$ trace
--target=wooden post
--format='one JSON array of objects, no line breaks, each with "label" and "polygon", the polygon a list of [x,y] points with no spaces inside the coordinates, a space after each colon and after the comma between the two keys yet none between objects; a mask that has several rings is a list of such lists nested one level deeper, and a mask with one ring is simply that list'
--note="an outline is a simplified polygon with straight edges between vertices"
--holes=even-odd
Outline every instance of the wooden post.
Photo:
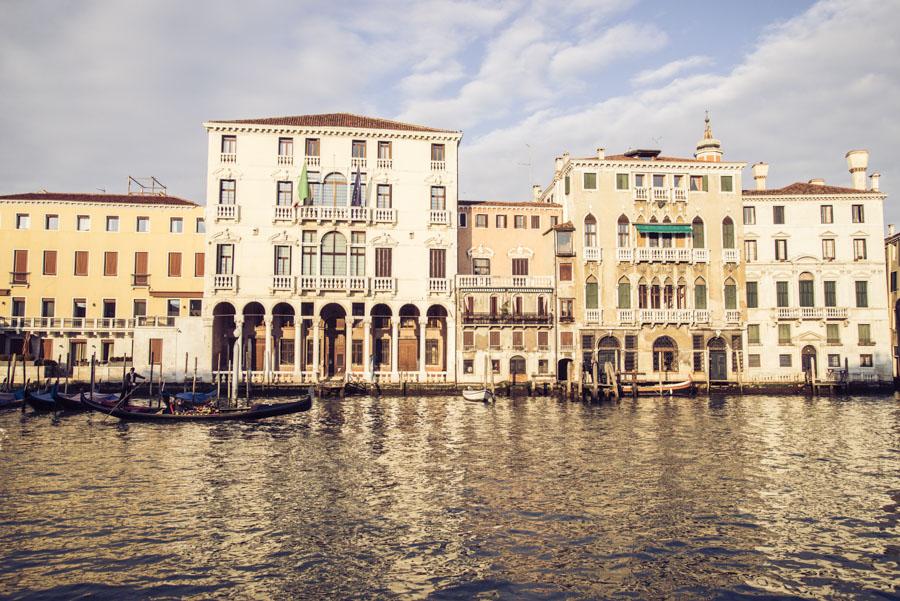
[{"label": "wooden post", "polygon": [[637,400],[638,396],[637,371],[633,369],[632,374],[632,396],[634,400]]},{"label": "wooden post", "polygon": [[91,361],[90,378],[90,393],[93,401],[93,397],[95,388],[95,359],[96,353],[92,353]]},{"label": "wooden post", "polygon": [[70,369],[70,352],[67,352],[66,358],[65,369],[65,375],[64,394],[68,394],[69,371]]},{"label": "wooden post", "polygon": [[17,354],[13,352],[12,357],[11,366],[12,366],[11,370],[11,374],[8,380],[8,387],[10,391],[14,390],[14,381],[16,376],[15,372],[17,363]]},{"label": "wooden post", "polygon": [[251,345],[247,344],[245,350],[245,364],[246,378],[245,397],[245,401],[249,404],[251,382],[250,382],[252,374],[250,362],[251,356],[250,350],[250,346]]},{"label": "wooden post", "polygon": [[597,361],[597,353],[595,349],[592,353],[592,402],[596,402],[599,401],[599,377]]},{"label": "wooden post", "polygon": [[186,351],[185,355],[184,374],[183,386],[186,387],[187,380],[188,362],[188,354]]},{"label": "wooden post", "polygon": [[659,393],[662,397],[663,383],[663,354],[661,350],[658,354],[658,371],[659,389]]},{"label": "wooden post", "polygon": [[196,356],[195,356],[193,376],[192,383],[192,400],[194,400],[194,396],[196,392],[197,366],[198,360]]},{"label": "wooden post", "polygon": [[153,386],[154,364],[154,354],[152,350],[151,350],[149,355],[150,359],[150,371],[148,383],[149,383],[149,397],[153,397]]},{"label": "wooden post", "polygon": [[27,363],[26,359],[27,355],[23,354],[22,359],[23,381],[25,384],[26,389],[28,380],[26,371]]},{"label": "wooden post", "polygon": [[[12,391],[12,386],[11,369],[13,365],[13,360],[11,357],[9,360],[8,358],[7,370],[6,385],[7,391]],[[15,354],[13,354],[13,358],[15,357]]]},{"label": "wooden post", "polygon": [[215,378],[216,382],[216,395],[217,407],[220,399],[221,377],[221,353],[217,353],[217,366]]}]

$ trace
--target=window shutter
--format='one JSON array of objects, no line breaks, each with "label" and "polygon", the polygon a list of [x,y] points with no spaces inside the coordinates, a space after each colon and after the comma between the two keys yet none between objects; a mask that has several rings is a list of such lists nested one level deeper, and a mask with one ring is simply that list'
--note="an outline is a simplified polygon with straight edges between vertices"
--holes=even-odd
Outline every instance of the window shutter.
[{"label": "window shutter", "polygon": [[702,178],[702,190],[704,191],[709,191],[708,175],[703,175]]},{"label": "window shutter", "polygon": [[148,252],[135,252],[135,275],[148,275]]},{"label": "window shutter", "polygon": [[181,277],[181,253],[176,252],[168,253],[168,273],[169,277]]},{"label": "window shutter", "polygon": [[28,250],[14,250],[14,271],[18,273],[23,273],[27,272],[28,254]]},{"label": "window shutter", "polygon": [[88,251],[76,251],[75,256],[75,275],[80,276],[84,276],[88,275]]},{"label": "window shutter", "polygon": [[44,264],[43,273],[46,275],[57,275],[57,251],[53,250],[44,250]]},{"label": "window shutter", "polygon": [[104,276],[117,276],[117,252],[113,251],[109,251],[104,253]]},{"label": "window shutter", "polygon": [[205,275],[205,253],[195,253],[195,257],[194,266],[195,277],[201,277]]}]

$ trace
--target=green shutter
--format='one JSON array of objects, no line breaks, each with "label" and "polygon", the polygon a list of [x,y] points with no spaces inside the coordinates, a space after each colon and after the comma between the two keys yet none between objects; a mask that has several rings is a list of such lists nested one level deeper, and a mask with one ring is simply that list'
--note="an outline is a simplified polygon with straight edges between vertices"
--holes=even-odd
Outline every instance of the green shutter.
[{"label": "green shutter", "polygon": [[586,308],[591,309],[597,309],[599,304],[598,293],[598,284],[595,282],[588,282],[585,287]]},{"label": "green shutter", "polygon": [[695,286],[695,309],[700,309],[704,310],[707,309],[707,299],[706,284],[700,284]]},{"label": "green shutter", "polygon": [[566,195],[570,194],[570,178],[569,176],[565,176],[564,181],[564,192]]},{"label": "green shutter", "polygon": [[748,308],[757,308],[758,304],[758,291],[757,282],[746,282],[746,304]]},{"label": "green shutter", "polygon": [[736,292],[736,285],[726,285],[724,290],[725,294],[725,308],[728,310],[733,310],[737,309]]},{"label": "green shutter", "polygon": [[631,309],[631,294],[630,283],[626,282],[618,284],[618,308],[623,309]]},{"label": "green shutter", "polygon": [[702,178],[702,190],[704,191],[708,191],[709,189],[708,179],[708,175],[703,175]]}]

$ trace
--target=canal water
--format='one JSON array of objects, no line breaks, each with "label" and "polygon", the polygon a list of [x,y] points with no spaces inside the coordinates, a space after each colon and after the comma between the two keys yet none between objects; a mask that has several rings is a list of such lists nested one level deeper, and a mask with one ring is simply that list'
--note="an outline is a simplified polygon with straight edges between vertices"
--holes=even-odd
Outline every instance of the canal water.
[{"label": "canal water", "polygon": [[0,414],[0,596],[15,598],[208,598],[383,599],[804,598],[898,598],[900,577],[900,403],[893,398],[747,397],[629,400],[616,405],[591,406],[548,399],[500,400],[492,407],[453,398],[361,398],[317,402],[309,413],[252,424],[127,425],[96,415]]}]

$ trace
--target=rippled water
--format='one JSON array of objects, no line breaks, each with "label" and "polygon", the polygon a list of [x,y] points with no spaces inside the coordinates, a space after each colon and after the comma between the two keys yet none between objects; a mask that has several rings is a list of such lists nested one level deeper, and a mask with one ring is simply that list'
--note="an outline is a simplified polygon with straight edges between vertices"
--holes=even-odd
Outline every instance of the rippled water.
[{"label": "rippled water", "polygon": [[620,405],[590,406],[547,399],[500,400],[493,408],[452,398],[335,400],[318,402],[309,413],[252,424],[126,425],[95,415],[0,414],[0,595],[16,598],[128,597],[305,598],[723,598],[763,596],[783,598],[898,598],[900,577],[900,404],[891,397],[809,400],[797,396],[623,401]]}]

